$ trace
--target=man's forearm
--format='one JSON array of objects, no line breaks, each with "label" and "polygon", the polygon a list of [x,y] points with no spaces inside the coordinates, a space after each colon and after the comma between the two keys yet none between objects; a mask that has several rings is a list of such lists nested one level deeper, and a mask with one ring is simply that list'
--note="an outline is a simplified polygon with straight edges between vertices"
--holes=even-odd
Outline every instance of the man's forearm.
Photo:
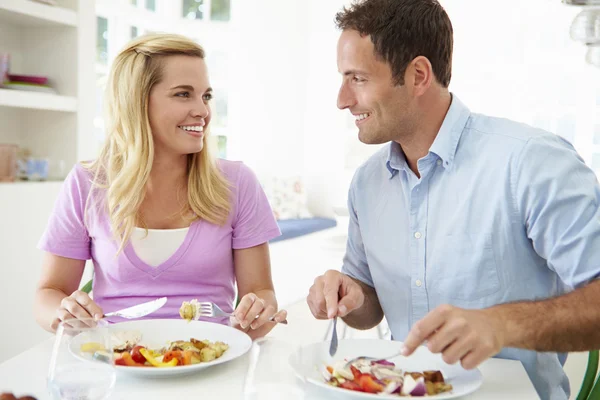
[{"label": "man's forearm", "polygon": [[365,299],[363,305],[346,316],[343,319],[346,324],[356,329],[364,330],[372,328],[378,325],[382,320],[384,315],[376,293],[375,289],[358,280],[352,279],[359,284],[363,291]]},{"label": "man's forearm", "polygon": [[568,294],[553,298],[540,301],[509,303],[492,307],[486,310],[493,316],[499,318],[502,322],[506,332],[505,347],[512,347],[528,349],[542,352],[545,351],[558,352],[586,351],[600,348],[600,281],[597,280]]}]

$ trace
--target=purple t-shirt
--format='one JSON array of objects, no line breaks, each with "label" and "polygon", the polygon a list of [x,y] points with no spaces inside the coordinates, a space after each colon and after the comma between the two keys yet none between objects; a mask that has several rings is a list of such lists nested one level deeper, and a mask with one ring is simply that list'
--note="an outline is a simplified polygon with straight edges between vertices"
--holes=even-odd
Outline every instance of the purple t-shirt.
[{"label": "purple t-shirt", "polygon": [[[241,162],[218,160],[218,166],[231,185],[232,204],[230,215],[225,225],[220,226],[199,220],[192,223],[182,244],[172,256],[157,267],[148,266],[136,254],[131,243],[127,243],[123,252],[116,256],[119,246],[112,236],[106,212],[100,207],[88,207],[85,224],[84,214],[93,175],[79,164],[75,166],[65,181],[38,247],[42,250],[63,257],[83,260],[92,259],[94,267],[93,293],[95,302],[107,313],[164,296],[168,297],[167,304],[147,318],[179,318],[179,309],[183,301],[194,299],[216,302],[225,312],[232,312],[235,294],[235,280],[232,250],[247,248],[262,244],[280,235],[280,231],[266,197],[254,173]],[[98,199],[91,198],[89,203],[98,204]],[[95,190],[93,195],[100,196],[102,192]]]}]

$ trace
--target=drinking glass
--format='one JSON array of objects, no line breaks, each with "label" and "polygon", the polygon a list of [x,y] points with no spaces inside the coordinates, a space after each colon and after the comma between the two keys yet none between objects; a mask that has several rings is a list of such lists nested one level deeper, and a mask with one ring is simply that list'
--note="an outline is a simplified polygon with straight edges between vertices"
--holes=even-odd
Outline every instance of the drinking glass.
[{"label": "drinking glass", "polygon": [[295,400],[301,400],[305,399],[302,383],[296,376],[289,362],[290,356],[295,352],[295,346],[288,342],[278,339],[265,337],[255,340],[250,351],[250,360],[244,383],[244,400],[274,400],[278,399]]},{"label": "drinking glass", "polygon": [[59,324],[57,331],[49,368],[47,383],[49,392],[53,400],[103,400],[108,398],[114,387],[116,379],[116,372],[112,356],[113,352],[111,344],[108,321],[90,319],[68,320]]}]

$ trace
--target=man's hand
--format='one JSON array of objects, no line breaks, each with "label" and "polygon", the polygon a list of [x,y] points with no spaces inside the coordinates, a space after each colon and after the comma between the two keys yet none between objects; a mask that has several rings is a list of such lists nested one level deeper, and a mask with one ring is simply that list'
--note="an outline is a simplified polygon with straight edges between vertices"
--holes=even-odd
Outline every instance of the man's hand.
[{"label": "man's hand", "polygon": [[313,315],[318,319],[329,319],[337,316],[344,317],[353,311],[361,307],[365,300],[365,296],[360,285],[346,275],[334,270],[329,270],[323,275],[316,278],[309,291],[307,302]]},{"label": "man's hand", "polygon": [[442,353],[442,358],[446,363],[453,364],[459,361],[465,369],[473,369],[487,359],[497,354],[504,346],[506,342],[506,336],[505,325],[499,317],[491,309],[477,310],[468,310],[446,305],[441,305],[429,313],[421,320],[414,324],[404,343],[405,349],[403,354],[407,356],[413,353],[419,345],[426,341],[428,349],[434,353]]}]

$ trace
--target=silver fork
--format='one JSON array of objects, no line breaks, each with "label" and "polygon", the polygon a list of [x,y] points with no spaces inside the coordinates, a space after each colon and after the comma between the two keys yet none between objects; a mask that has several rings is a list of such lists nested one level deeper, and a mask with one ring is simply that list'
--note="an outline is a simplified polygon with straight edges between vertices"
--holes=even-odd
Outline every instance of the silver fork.
[{"label": "silver fork", "polygon": [[377,357],[361,356],[353,358],[346,362],[345,367],[346,368],[350,366],[353,363],[359,360],[371,361],[384,360],[389,360],[397,357],[402,356],[402,349],[394,354],[386,357]]},{"label": "silver fork", "polygon": [[[233,313],[227,313],[222,310],[218,305],[212,302],[199,302],[200,308],[200,317],[229,317],[233,315]],[[287,319],[278,323],[288,324]],[[272,316],[268,321],[275,322]]]}]

